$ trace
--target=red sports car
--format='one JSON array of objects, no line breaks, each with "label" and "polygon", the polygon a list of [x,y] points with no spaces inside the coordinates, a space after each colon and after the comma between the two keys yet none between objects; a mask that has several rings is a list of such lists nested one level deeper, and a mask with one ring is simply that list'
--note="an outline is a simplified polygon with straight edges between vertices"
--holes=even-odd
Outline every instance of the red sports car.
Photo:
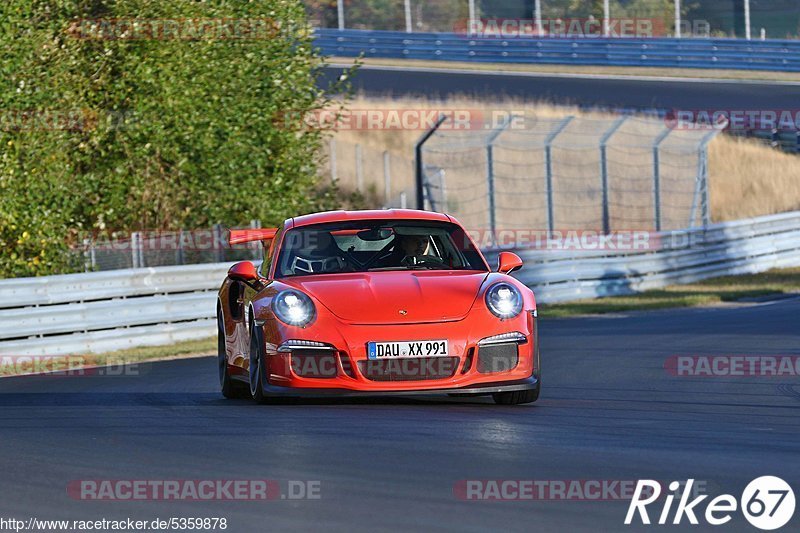
[{"label": "red sports car", "polygon": [[260,403],[274,396],[329,395],[376,395],[438,393],[457,395],[490,395],[499,404],[533,403],[541,392],[536,303],[532,291],[508,274],[523,265],[518,255],[500,252],[497,272],[493,272],[462,226],[449,215],[408,209],[320,213],[287,219],[281,228],[231,231],[230,244],[262,241],[265,258],[258,267],[247,260],[233,265],[220,289],[217,309],[219,376],[224,397],[250,396]]}]

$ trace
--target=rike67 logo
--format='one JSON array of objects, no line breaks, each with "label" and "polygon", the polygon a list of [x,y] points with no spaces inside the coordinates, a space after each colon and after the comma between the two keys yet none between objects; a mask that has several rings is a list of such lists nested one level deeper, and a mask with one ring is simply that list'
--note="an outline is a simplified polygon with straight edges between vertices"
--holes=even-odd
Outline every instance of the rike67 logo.
[{"label": "rike67 logo", "polygon": [[[698,525],[698,514],[709,524],[714,526],[726,524],[732,520],[738,508],[751,525],[762,530],[776,530],[787,524],[792,518],[795,508],[795,495],[790,485],[780,478],[772,476],[762,476],[750,482],[744,490],[739,500],[728,494],[719,495],[708,501],[703,514],[700,505],[709,495],[700,495],[691,500],[694,479],[689,479],[681,491],[684,484],[677,481],[670,483],[668,487],[671,492],[663,500],[663,506],[657,520],[657,524],[664,525],[668,523],[679,525],[685,517],[690,524]],[[653,480],[639,480],[625,518],[625,525],[632,525],[637,514],[642,524],[649,525],[651,521],[647,507],[660,499],[662,490],[660,482]],[[677,495],[679,500],[673,515],[672,507]]]}]

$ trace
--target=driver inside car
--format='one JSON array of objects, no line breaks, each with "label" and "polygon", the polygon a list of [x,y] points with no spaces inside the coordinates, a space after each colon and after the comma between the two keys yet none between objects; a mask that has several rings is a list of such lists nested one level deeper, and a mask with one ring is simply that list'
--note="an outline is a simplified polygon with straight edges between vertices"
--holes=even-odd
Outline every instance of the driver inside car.
[{"label": "driver inside car", "polygon": [[402,235],[398,234],[395,239],[393,249],[389,254],[378,261],[376,266],[382,267],[403,266],[411,266],[438,259],[435,256],[425,255],[429,248],[429,240],[428,236],[422,235]]}]

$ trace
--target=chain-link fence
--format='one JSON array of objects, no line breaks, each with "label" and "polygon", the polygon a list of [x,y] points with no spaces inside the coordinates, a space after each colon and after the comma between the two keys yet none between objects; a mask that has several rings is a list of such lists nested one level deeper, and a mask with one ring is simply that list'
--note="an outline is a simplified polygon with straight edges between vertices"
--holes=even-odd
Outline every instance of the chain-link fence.
[{"label": "chain-link fence", "polygon": [[568,116],[563,118],[515,117],[492,129],[458,131],[448,128],[439,129],[422,147],[422,182],[427,207],[454,215],[468,228],[488,230],[494,236],[498,231],[534,228],[544,231],[571,229],[594,230],[606,233],[625,230],[661,231],[690,228],[709,222],[707,144],[721,130],[709,127],[678,129],[668,121],[638,117],[584,118]]},{"label": "chain-link fence", "polygon": [[413,159],[407,155],[386,149],[382,150],[356,142],[341,140],[334,137],[323,147],[322,159],[325,163],[321,170],[322,179],[329,179],[347,191],[357,191],[363,195],[369,205],[404,208],[410,207],[413,201],[411,197],[414,185],[414,166]]},{"label": "chain-link fence", "polygon": [[[210,228],[190,230],[164,231],[102,232],[82,240],[82,245],[73,252],[79,254],[83,261],[85,272],[122,269],[237,261],[253,259],[260,259],[262,255],[261,244],[256,242],[232,246],[228,243],[228,233],[222,225],[216,225]],[[260,227],[260,221],[251,221],[251,227],[256,228]]]},{"label": "chain-link fence", "polygon": [[[573,36],[584,33],[618,35],[625,36],[640,21],[650,23],[646,32],[638,37],[723,37],[793,39],[800,35],[800,2],[793,0],[611,0],[607,2],[590,0],[349,0],[305,0],[312,24],[321,28],[407,31],[412,32],[458,32],[466,28],[467,20],[502,23],[509,20],[541,22],[543,35],[566,32]],[[609,21],[607,27],[601,23],[604,19]],[[623,27],[629,23],[633,25],[627,30]]]}]

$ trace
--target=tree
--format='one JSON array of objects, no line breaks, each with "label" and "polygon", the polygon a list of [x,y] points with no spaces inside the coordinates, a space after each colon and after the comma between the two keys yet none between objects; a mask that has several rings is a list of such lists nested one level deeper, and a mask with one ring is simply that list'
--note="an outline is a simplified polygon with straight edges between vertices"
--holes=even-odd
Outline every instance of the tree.
[{"label": "tree", "polygon": [[299,117],[330,104],[317,83],[322,63],[314,48],[302,4],[297,0],[166,2],[160,0],[6,0],[0,7],[0,20],[7,21],[0,39],[0,110],[0,231],[0,276],[58,273],[73,266],[69,250],[83,232],[114,229],[153,230],[202,227],[218,222],[236,226],[257,218],[266,224],[280,223],[285,217],[328,206],[317,192],[317,161],[324,132],[317,128],[287,127],[286,116]]}]

